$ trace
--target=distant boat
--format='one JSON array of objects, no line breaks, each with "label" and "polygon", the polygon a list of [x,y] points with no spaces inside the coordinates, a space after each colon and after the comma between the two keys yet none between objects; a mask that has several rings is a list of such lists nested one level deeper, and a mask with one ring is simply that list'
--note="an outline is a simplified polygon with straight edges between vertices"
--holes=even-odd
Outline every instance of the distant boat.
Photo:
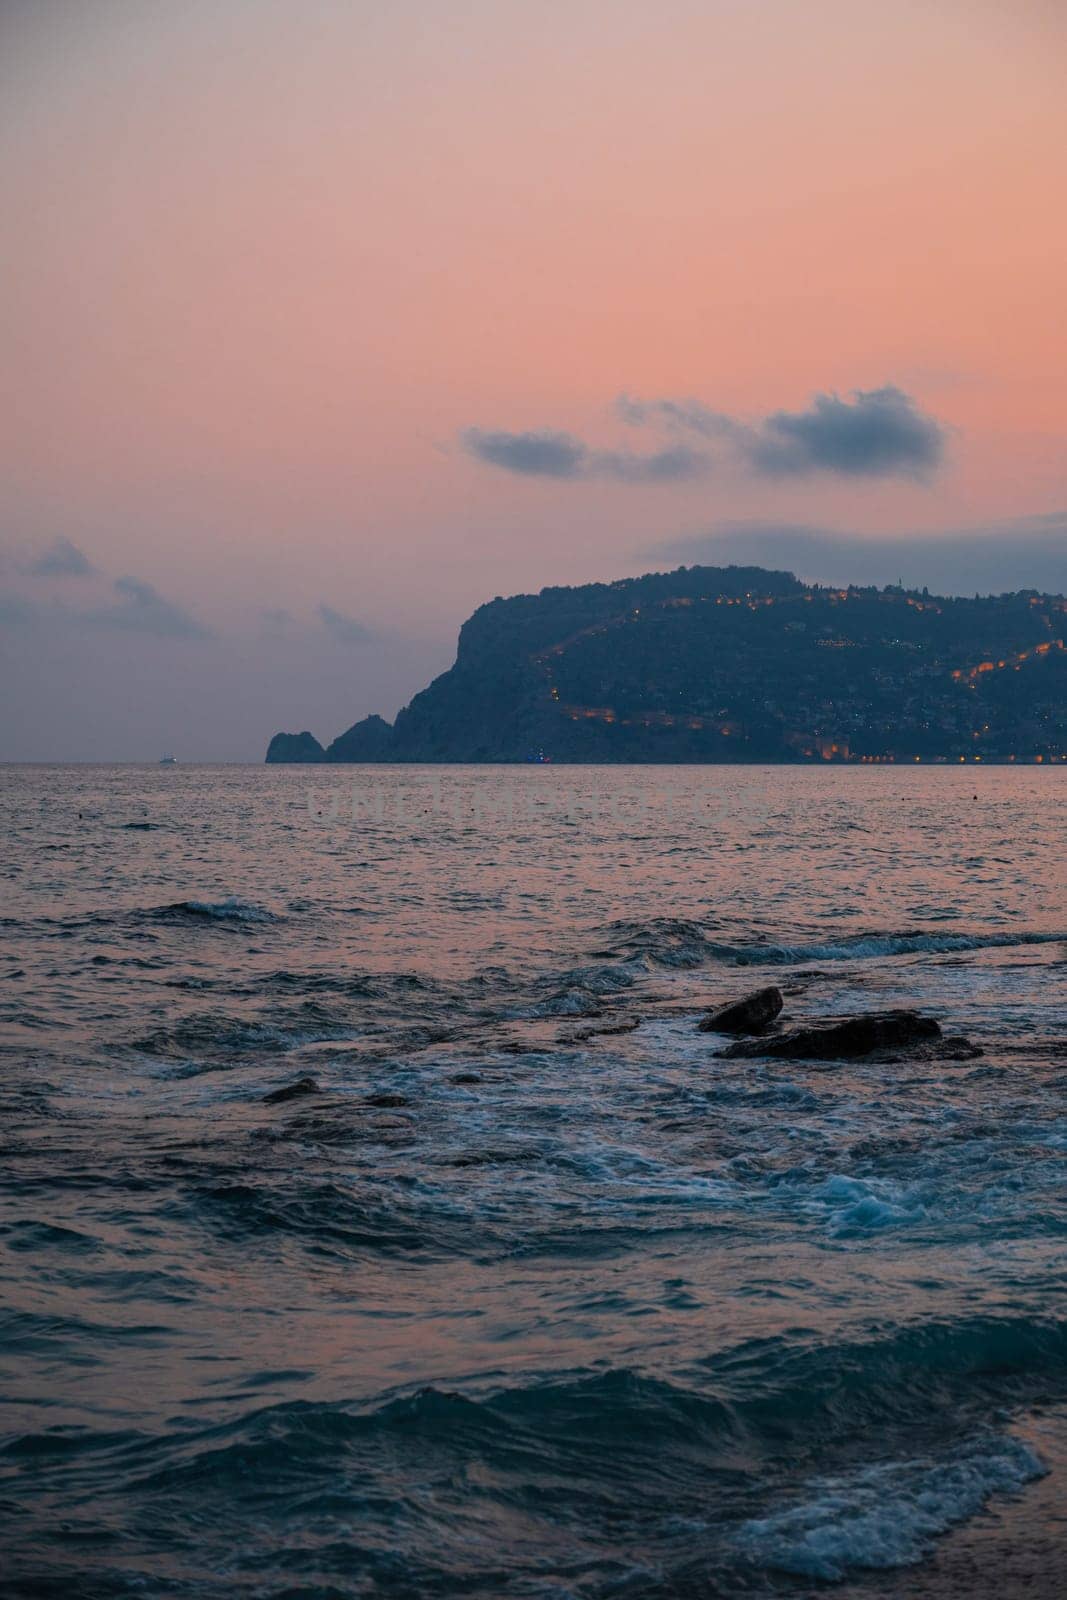
[{"label": "distant boat", "polygon": [[535,753],[531,753],[527,755],[526,760],[531,763],[540,764],[550,764],[552,759],[550,755],[546,755],[542,748]]},{"label": "distant boat", "polygon": [[176,756],[165,754],[160,757],[159,764],[167,766],[174,766],[178,764]]}]

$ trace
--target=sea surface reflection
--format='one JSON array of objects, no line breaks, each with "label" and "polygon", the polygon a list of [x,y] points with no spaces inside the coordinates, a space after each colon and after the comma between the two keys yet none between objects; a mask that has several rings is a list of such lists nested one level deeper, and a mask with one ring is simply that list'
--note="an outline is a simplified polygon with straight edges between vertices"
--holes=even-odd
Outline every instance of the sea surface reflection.
[{"label": "sea surface reflection", "polygon": [[[0,1503],[9,1595],[651,1597],[794,1593],[973,1594],[1059,1581],[1065,1550],[1055,1491],[1066,1455],[1067,787],[1058,770],[528,768],[2,768],[0,1195]],[[840,1064],[721,1059],[725,1038],[695,1029],[707,1007],[769,980],[783,987],[791,1021],[914,1005],[981,1048],[973,1059],[872,1059]],[[307,1093],[264,1099],[307,1077]]]}]

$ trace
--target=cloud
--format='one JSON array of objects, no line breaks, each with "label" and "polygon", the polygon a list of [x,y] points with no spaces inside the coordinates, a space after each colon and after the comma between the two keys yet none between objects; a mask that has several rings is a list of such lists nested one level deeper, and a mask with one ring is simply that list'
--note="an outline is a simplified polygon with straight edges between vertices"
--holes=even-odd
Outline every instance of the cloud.
[{"label": "cloud", "polygon": [[514,473],[560,479],[578,478],[585,475],[589,452],[582,441],[566,433],[549,431],[517,433],[484,430],[477,427],[469,427],[461,434],[461,441],[467,452],[484,462]]},{"label": "cloud", "polygon": [[323,602],[318,608],[318,616],[331,635],[340,642],[351,645],[368,643],[375,638],[374,631],[356,619],[337,611]]},{"label": "cloud", "polygon": [[613,415],[627,427],[655,429],[671,441],[651,454],[593,449],[574,434],[550,430],[511,432],[469,427],[460,436],[463,449],[480,461],[519,475],[567,480],[611,479],[626,484],[663,484],[691,480],[707,473],[715,463],[710,444],[758,476],[776,478],[824,473],[854,478],[903,476],[924,480],[932,476],[943,460],[947,431],[937,419],[924,413],[906,392],[890,385],[844,397],[818,393],[806,409],[794,412],[780,410],[754,422],[716,411],[694,398],[641,399],[622,393],[613,404]]},{"label": "cloud", "polygon": [[758,522],[721,524],[703,535],[671,540],[643,553],[644,558],[691,564],[752,564],[794,571],[802,580],[835,584],[903,584],[949,594],[1000,593],[1032,588],[1051,593],[1067,593],[1067,510],[1059,513],[978,524],[943,531],[913,530],[890,536],[870,536],[822,527]]},{"label": "cloud", "polygon": [[645,456],[624,452],[597,452],[590,457],[590,475],[606,476],[627,483],[664,483],[682,481],[702,476],[710,467],[710,459],[705,453],[680,444]]},{"label": "cloud", "polygon": [[874,390],[854,392],[850,401],[834,395],[817,395],[808,409],[800,412],[779,411],[769,416],[753,433],[745,448],[755,471],[767,476],[800,475],[824,470],[849,476],[897,476],[927,477],[942,463],[946,433],[939,421],[921,412],[909,396],[893,385]]},{"label": "cloud", "polygon": [[90,611],[70,613],[72,618],[102,628],[141,633],[162,637],[201,639],[210,637],[210,631],[188,612],[164,597],[150,584],[126,575],[113,581],[112,588],[118,603]]},{"label": "cloud", "polygon": [[162,596],[152,585],[132,577],[120,577],[109,586],[115,602],[89,608],[73,607],[56,600],[43,605],[16,593],[0,594],[0,623],[34,624],[43,629],[79,630],[84,628],[136,633],[158,637],[205,639],[211,637],[211,632],[187,611]]},{"label": "cloud", "polygon": [[43,577],[86,577],[95,575],[96,569],[81,550],[65,537],[58,537],[42,554],[27,564],[25,571],[32,576]]},{"label": "cloud", "polygon": [[567,433],[549,431],[518,433],[487,431],[472,426],[460,436],[465,449],[477,459],[515,474],[558,479],[609,479],[630,484],[653,484],[679,481],[701,475],[710,465],[709,457],[687,445],[677,445],[644,455],[628,451],[598,451],[590,449],[583,441]]},{"label": "cloud", "polygon": [[616,398],[613,409],[619,420],[632,427],[661,426],[673,432],[692,432],[706,439],[736,436],[740,428],[735,419],[715,411],[696,399],[677,399],[663,398],[651,401],[645,401],[623,394]]}]

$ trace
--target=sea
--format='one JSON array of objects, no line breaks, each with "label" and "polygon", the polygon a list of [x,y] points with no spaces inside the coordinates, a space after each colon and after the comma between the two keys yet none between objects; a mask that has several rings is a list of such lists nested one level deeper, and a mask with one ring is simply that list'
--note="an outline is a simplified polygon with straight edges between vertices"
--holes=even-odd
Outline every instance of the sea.
[{"label": "sea", "polygon": [[[1067,1591],[1067,769],[1044,767],[564,767],[6,766],[0,776],[0,1589],[3,1599],[397,1600],[658,1600],[726,1596],[1050,1596]],[[918,1008],[976,1050],[831,1062],[723,1058],[726,1037],[697,1029],[708,1009],[772,982],[784,991],[783,1024],[898,1007]]]}]

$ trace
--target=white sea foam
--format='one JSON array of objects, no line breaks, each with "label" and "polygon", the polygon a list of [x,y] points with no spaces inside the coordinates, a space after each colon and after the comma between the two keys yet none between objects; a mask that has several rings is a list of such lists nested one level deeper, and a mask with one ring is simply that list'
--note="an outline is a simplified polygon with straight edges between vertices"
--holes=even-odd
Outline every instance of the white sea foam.
[{"label": "white sea foam", "polygon": [[816,1480],[809,1498],[785,1511],[743,1524],[738,1542],[747,1559],[805,1577],[832,1581],[844,1578],[850,1569],[887,1569],[915,1564],[928,1553],[932,1541],[955,1525],[976,1515],[994,1494],[1017,1491],[1047,1470],[1031,1447],[1010,1436],[983,1436],[944,1461],[916,1460],[878,1465],[852,1475]]},{"label": "white sea foam", "polygon": [[828,1230],[832,1235],[865,1234],[914,1224],[924,1219],[927,1211],[916,1189],[879,1179],[863,1179],[834,1173],[817,1187],[807,1205],[826,1216]]}]

